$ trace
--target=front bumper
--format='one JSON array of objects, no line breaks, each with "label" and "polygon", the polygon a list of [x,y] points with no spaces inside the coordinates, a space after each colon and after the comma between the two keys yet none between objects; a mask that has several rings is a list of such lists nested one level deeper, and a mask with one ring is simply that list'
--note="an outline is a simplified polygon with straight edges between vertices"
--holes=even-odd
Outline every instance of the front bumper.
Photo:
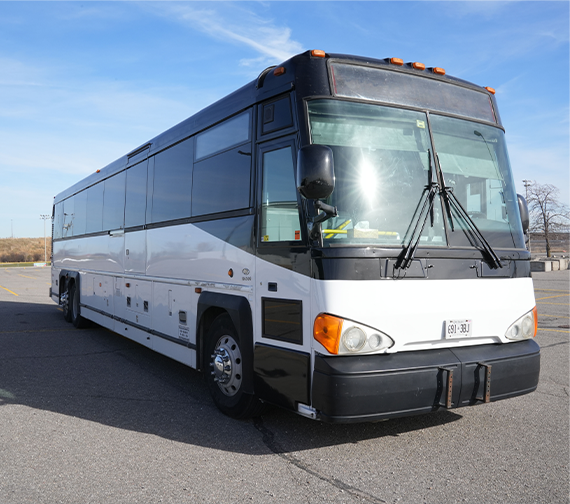
[{"label": "front bumper", "polygon": [[532,392],[537,388],[540,369],[540,348],[533,339],[514,343],[485,345],[376,355],[337,357],[316,356],[312,390],[313,406],[318,412],[320,419],[327,422],[362,422],[431,412],[443,408],[454,408],[508,398]]}]

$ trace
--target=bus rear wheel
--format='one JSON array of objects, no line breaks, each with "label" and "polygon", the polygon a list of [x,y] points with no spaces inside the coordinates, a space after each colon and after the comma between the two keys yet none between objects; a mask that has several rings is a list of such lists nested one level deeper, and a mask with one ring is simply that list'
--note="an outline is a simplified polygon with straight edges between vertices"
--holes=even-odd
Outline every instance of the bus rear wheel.
[{"label": "bus rear wheel", "polygon": [[61,305],[64,319],[67,323],[72,321],[71,315],[70,292],[70,287],[69,283],[67,283],[64,291],[61,296]]},{"label": "bus rear wheel", "polygon": [[210,328],[205,347],[205,357],[209,365],[205,371],[209,390],[216,405],[224,414],[237,419],[246,419],[261,415],[264,409],[264,404],[254,395],[245,393],[242,386],[243,370],[243,363],[239,338],[229,315],[224,314],[217,317]]},{"label": "bus rear wheel", "polygon": [[69,290],[69,296],[68,303],[71,321],[76,328],[83,328],[88,325],[88,321],[81,316],[80,299],[80,295],[75,282],[73,282]]}]

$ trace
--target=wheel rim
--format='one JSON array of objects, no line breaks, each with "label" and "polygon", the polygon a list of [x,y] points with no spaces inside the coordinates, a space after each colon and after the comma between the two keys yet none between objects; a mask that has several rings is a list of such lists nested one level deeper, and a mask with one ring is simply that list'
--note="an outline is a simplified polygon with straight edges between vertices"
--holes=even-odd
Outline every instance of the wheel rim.
[{"label": "wheel rim", "polygon": [[242,376],[242,360],[239,345],[232,336],[226,335],[220,338],[216,343],[210,366],[213,368],[212,373],[213,378],[224,395],[229,396],[233,396],[238,393],[241,386]]}]

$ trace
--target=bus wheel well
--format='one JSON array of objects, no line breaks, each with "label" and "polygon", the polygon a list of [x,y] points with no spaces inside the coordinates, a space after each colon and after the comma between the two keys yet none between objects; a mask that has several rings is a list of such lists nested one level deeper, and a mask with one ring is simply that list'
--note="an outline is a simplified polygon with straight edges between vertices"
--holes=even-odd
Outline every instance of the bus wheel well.
[{"label": "bus wheel well", "polygon": [[71,296],[74,285],[76,291],[79,287],[79,281],[78,272],[64,270],[60,272],[59,279],[59,302],[62,307],[64,319],[68,322],[72,322],[71,306],[70,302],[72,301]]},{"label": "bus wheel well", "polygon": [[69,279],[68,275],[61,275],[59,284],[60,286],[60,291],[59,300],[62,307],[63,315],[66,322],[71,322],[71,316],[70,295],[71,289],[74,282],[73,278]]},{"label": "bus wheel well", "polygon": [[204,350],[205,348],[204,341],[209,331],[212,324],[217,317],[222,314],[227,313],[225,309],[215,306],[211,306],[202,315],[200,319],[197,333],[198,339],[198,347],[200,350],[199,356],[198,369],[204,371],[203,367],[204,363],[208,363],[208,356],[204,355]]},{"label": "bus wheel well", "polygon": [[245,393],[253,394],[253,324],[251,307],[247,298],[242,296],[211,292],[202,292],[198,301],[197,314],[197,369],[207,373],[209,371],[210,355],[205,355],[205,350],[208,346],[206,341],[214,320],[224,313],[228,315],[235,330],[240,343],[240,348],[243,360],[243,389]]},{"label": "bus wheel well", "polygon": [[60,276],[59,287],[59,294],[60,298],[63,293],[65,293],[68,288],[69,279],[66,275],[62,275]]},{"label": "bus wheel well", "polygon": [[59,292],[60,296],[67,291],[68,293],[73,283],[78,283],[78,273],[71,271],[64,271],[66,270],[60,272],[59,283]]}]

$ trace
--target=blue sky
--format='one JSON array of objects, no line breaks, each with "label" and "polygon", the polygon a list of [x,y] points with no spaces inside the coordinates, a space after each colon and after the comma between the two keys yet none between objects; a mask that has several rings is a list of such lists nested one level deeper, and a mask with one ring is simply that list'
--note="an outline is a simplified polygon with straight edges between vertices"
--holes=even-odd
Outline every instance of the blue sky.
[{"label": "blue sky", "polygon": [[514,2],[430,2],[358,2],[272,2],[0,2],[0,237],[43,237],[41,214],[51,214],[52,199],[57,193],[254,78],[266,67],[310,48],[380,58],[393,56],[445,68],[447,73],[496,90],[518,192],[524,194],[523,178],[558,185],[563,203],[569,202],[569,1]]}]

